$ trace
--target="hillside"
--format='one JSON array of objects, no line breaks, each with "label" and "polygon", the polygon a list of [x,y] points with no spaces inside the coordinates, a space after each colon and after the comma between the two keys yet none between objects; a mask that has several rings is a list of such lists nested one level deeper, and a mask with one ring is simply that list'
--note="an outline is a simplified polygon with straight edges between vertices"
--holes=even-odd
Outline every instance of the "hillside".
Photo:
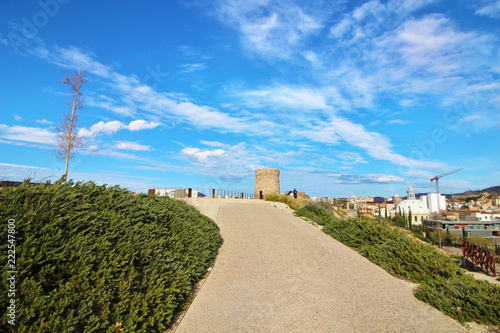
[{"label": "hillside", "polygon": [[469,197],[480,196],[485,195],[483,194],[488,194],[492,197],[496,197],[500,196],[500,186],[495,186],[484,189],[476,191],[472,191],[470,190],[460,194],[453,194],[454,198],[459,199],[464,199]]},{"label": "hillside", "polygon": [[[495,186],[480,190],[474,191],[470,190],[462,193],[455,194],[454,192],[453,197],[455,199],[465,199],[470,197],[474,197],[481,196],[484,194],[490,195],[488,196],[493,197],[500,197],[500,186]],[[419,197],[424,195],[428,195],[430,193],[416,193],[416,197],[419,198]],[[451,199],[452,194],[450,194],[440,193],[446,196],[446,198]],[[405,197],[404,195],[403,199],[407,199],[406,195]]]}]

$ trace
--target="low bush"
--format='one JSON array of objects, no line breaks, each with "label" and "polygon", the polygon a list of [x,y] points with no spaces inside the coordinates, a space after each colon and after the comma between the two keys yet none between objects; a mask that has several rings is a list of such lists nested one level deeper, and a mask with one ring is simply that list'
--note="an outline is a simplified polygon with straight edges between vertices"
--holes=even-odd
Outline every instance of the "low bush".
[{"label": "low bush", "polygon": [[414,229],[411,231],[414,237],[420,240],[430,244],[431,242],[432,241],[427,238],[426,238],[422,230],[418,229]]},{"label": "low bush", "polygon": [[416,297],[430,304],[461,322],[474,321],[484,324],[495,325],[500,325],[500,287],[483,281],[477,281],[463,270],[447,256],[438,252],[434,247],[413,240],[403,231],[392,228],[383,220],[361,218],[337,219],[331,213],[327,212],[316,206],[308,205],[296,212],[297,215],[305,216],[324,226],[323,231],[341,242],[354,249],[395,276],[402,277],[420,285],[415,292]]},{"label": "low bush", "polygon": [[480,281],[469,275],[465,275],[458,278],[445,279],[439,278],[422,283],[415,293],[416,297],[424,301],[461,322],[468,322],[475,321],[481,323],[495,325],[500,325],[500,288],[486,281]]},{"label": "low bush", "polygon": [[168,327],[176,313],[180,311],[190,298],[193,284],[199,280],[213,263],[222,239],[215,223],[185,203],[155,196],[135,195],[118,187],[97,186],[93,183],[45,183],[30,187],[26,181],[21,187],[0,190],[0,216],[1,220],[0,253],[7,253],[7,219],[15,220],[16,285],[15,298],[15,326],[10,325],[5,312],[9,303],[7,280],[9,268],[6,256],[1,256],[0,313],[0,332],[116,332],[115,325],[121,322],[122,332],[159,332]]}]

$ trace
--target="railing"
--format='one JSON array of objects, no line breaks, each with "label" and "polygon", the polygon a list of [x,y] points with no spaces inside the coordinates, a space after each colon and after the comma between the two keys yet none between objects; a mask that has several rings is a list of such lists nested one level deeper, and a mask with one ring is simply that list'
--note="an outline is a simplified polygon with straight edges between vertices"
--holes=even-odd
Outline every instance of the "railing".
[{"label": "railing", "polygon": [[[215,198],[236,198],[253,199],[255,194],[251,193],[242,192],[231,190],[218,189],[210,188],[177,188],[179,189],[149,189],[147,193],[153,195],[155,194],[163,196],[167,196],[175,198],[187,198],[198,197],[198,195],[202,194],[202,197]],[[160,190],[160,192],[156,191]]]},{"label": "railing", "polygon": [[463,259],[467,258],[476,265],[480,265],[481,269],[485,269],[487,274],[491,271],[496,278],[495,261],[495,256],[488,249],[484,248],[472,243],[470,243],[464,239],[462,239],[462,245]]}]

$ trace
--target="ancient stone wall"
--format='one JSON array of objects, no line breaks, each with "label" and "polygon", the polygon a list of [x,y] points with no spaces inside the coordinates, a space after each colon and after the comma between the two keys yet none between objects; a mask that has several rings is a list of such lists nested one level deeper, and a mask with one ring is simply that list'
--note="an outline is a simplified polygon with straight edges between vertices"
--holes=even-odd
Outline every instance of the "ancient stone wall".
[{"label": "ancient stone wall", "polygon": [[280,183],[279,179],[280,169],[262,168],[255,170],[256,177],[255,182],[255,187],[254,198],[258,199],[262,197],[262,198],[267,194],[275,193],[280,194]]}]

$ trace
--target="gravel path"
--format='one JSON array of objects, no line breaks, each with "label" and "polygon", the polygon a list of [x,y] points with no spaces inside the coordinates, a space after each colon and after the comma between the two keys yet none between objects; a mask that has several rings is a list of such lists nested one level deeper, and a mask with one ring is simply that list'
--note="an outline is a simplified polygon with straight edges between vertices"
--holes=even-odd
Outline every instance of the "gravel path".
[{"label": "gravel path", "polygon": [[228,199],[190,199],[189,202],[199,208],[201,212],[215,220],[219,226],[224,241],[213,269],[176,330],[180,332],[466,332],[461,326],[437,310],[415,298],[410,288],[401,281],[391,276],[382,269],[311,225],[298,218],[286,213],[281,205],[257,200]]}]

